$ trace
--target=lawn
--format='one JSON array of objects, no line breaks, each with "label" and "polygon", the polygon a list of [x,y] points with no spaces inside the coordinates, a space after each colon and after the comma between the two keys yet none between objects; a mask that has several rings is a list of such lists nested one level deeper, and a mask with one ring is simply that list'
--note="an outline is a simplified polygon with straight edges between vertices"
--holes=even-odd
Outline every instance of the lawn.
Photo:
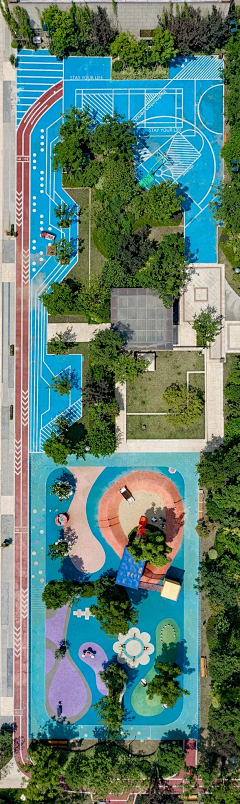
[{"label": "lawn", "polygon": [[80,244],[78,261],[69,274],[69,276],[79,282],[88,283],[89,279],[100,275],[105,259],[97,249],[93,241],[92,232],[93,227],[91,221],[91,212],[92,190],[87,188],[65,188],[72,199],[79,205],[80,209],[79,238],[80,242],[85,241],[82,245],[82,252]]},{"label": "lawn", "polygon": [[[189,427],[173,427],[166,420],[166,416],[146,416],[145,413],[163,413],[167,410],[162,399],[162,393],[168,386],[175,382],[182,384],[187,382],[187,372],[204,372],[204,358],[195,352],[156,352],[156,372],[146,372],[134,382],[127,385],[127,413],[139,413],[139,416],[127,416],[127,438],[153,438],[169,439],[192,438],[204,438],[204,412],[197,422]],[[189,374],[189,384],[195,388],[199,388],[204,392],[204,374]],[[146,429],[142,430],[142,424],[146,424]]]}]

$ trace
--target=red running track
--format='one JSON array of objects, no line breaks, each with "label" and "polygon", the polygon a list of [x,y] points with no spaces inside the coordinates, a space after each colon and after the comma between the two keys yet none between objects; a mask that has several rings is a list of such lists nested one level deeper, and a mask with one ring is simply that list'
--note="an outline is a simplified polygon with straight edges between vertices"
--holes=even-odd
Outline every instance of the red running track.
[{"label": "red running track", "polygon": [[28,577],[29,488],[28,419],[29,408],[28,401],[29,296],[29,250],[30,168],[29,164],[30,154],[30,139],[33,128],[45,112],[63,96],[63,82],[61,81],[42,95],[25,114],[17,130],[17,164],[16,221],[17,229],[16,252],[16,329],[15,352],[16,356],[15,369],[15,603],[14,626],[14,719],[15,729],[14,754],[17,762],[24,762],[27,754],[28,738]]}]

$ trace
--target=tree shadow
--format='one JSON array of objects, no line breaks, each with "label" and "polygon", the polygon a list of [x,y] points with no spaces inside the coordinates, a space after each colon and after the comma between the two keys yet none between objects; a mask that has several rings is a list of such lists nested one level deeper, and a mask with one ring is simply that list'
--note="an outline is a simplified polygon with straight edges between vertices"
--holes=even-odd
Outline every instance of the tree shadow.
[{"label": "tree shadow", "polygon": [[185,741],[190,739],[198,741],[199,737],[200,730],[197,724],[188,724],[186,727],[186,732],[179,729],[169,729],[166,733],[162,735],[162,740],[181,740]]},{"label": "tree shadow", "polygon": [[191,262],[195,262],[197,260],[197,256],[199,252],[199,249],[196,249],[195,253],[193,252],[191,248],[191,244],[189,236],[186,236],[185,239],[185,255],[187,259]]},{"label": "tree shadow", "polygon": [[191,208],[193,201],[193,200],[189,195],[189,188],[186,186],[184,186],[180,183],[179,182],[176,192],[176,196],[178,197],[179,195],[183,196],[182,206],[182,210],[185,211],[189,211]]},{"label": "tree shadow", "polygon": [[71,388],[76,388],[74,389],[80,390],[80,384],[79,386],[80,379],[78,373],[77,373],[74,368],[72,371],[71,369]]},{"label": "tree shadow", "polygon": [[129,324],[124,323],[120,321],[117,321],[112,328],[113,331],[116,331],[122,335],[123,339],[123,343],[126,347],[126,345],[132,338],[134,333]]},{"label": "tree shadow", "polygon": [[[64,560],[60,568],[59,567],[59,572],[62,574],[63,580],[67,580],[78,581],[80,582],[89,580],[89,576],[84,570],[84,565],[81,556],[67,556]],[[72,559],[75,559],[76,564],[74,564]]]},{"label": "tree shadow", "polygon": [[61,333],[63,339],[68,346],[74,345],[74,343],[76,340],[76,336],[73,330],[73,327],[67,327],[67,329],[63,332]]},{"label": "tree shadow", "polygon": [[77,541],[78,537],[74,529],[69,526],[68,527],[64,529],[64,539],[68,541],[68,544],[72,547],[75,543]]},{"label": "tree shadow", "polygon": [[[57,716],[52,716],[54,717],[48,719],[44,725],[40,727],[37,733],[37,739],[45,740],[52,739],[56,739],[63,738],[69,740],[79,737],[79,732],[78,728],[75,724],[71,724],[69,720],[65,718],[58,719]],[[62,728],[64,725],[64,736]]]},{"label": "tree shadow", "polygon": [[[162,508],[156,505],[154,501],[153,501],[150,508],[143,512],[148,520],[149,524],[154,524],[156,528],[162,529],[166,536],[167,543],[171,544],[178,533],[180,529],[184,523],[184,511],[177,517],[176,514],[175,507],[169,508]],[[151,521],[152,518],[156,518],[157,522],[153,523]]]}]

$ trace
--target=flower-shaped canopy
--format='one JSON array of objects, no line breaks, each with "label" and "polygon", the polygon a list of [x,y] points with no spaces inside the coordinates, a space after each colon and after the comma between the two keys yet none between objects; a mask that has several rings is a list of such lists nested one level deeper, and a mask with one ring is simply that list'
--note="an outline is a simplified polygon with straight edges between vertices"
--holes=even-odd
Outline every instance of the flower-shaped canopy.
[{"label": "flower-shaped canopy", "polygon": [[126,635],[118,634],[118,641],[114,643],[113,648],[114,652],[117,653],[117,659],[119,663],[127,663],[129,667],[134,668],[138,667],[139,664],[144,665],[148,664],[150,660],[150,656],[154,651],[154,647],[150,642],[150,634],[146,632],[141,632],[137,627],[131,627]]}]

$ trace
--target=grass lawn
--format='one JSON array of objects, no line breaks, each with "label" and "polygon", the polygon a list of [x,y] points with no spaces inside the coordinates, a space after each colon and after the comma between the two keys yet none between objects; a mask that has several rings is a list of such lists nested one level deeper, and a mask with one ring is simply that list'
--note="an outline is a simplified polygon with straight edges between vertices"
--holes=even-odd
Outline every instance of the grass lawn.
[{"label": "grass lawn", "polygon": [[69,276],[76,280],[87,284],[89,281],[89,273],[91,278],[93,278],[100,275],[105,259],[97,249],[93,241],[91,219],[89,221],[89,215],[91,206],[92,190],[87,188],[65,188],[72,199],[80,206],[79,240],[84,240],[82,252],[80,246],[80,251],[76,265],[70,271]]},{"label": "grass lawn", "polygon": [[[166,420],[166,416],[145,416],[146,413],[162,413],[167,411],[162,399],[162,392],[175,381],[181,384],[186,383],[187,371],[204,371],[204,358],[195,352],[156,352],[156,372],[146,372],[132,383],[127,384],[127,413],[139,413],[139,416],[127,416],[127,438],[170,438],[204,438],[204,412],[197,422],[189,427],[173,427]],[[204,374],[190,374],[189,383],[193,388],[199,388],[204,392]],[[142,430],[142,424],[146,424],[146,430]]]}]

